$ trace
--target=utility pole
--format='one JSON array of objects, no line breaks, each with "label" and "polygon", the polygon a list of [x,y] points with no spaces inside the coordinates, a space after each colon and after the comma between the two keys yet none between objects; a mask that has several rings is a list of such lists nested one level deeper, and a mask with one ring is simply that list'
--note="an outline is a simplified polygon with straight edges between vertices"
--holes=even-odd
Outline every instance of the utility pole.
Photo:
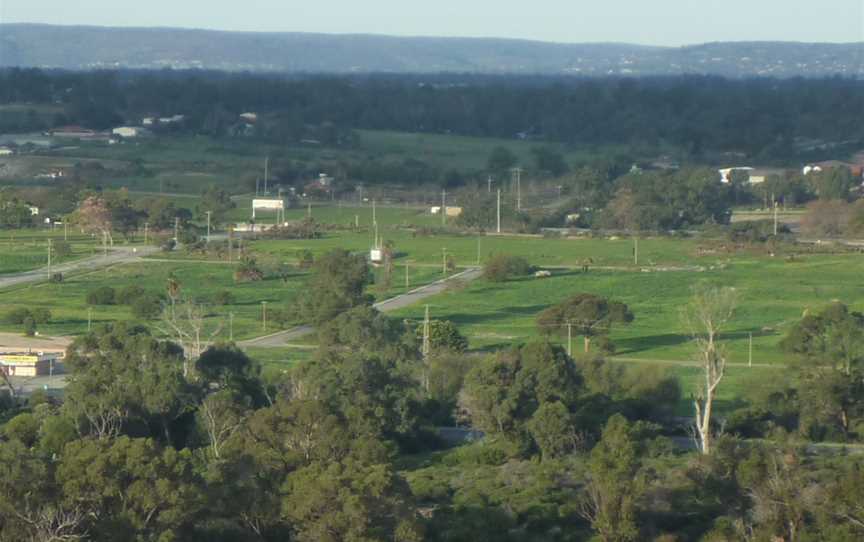
[{"label": "utility pole", "polygon": [[233,324],[234,316],[233,312],[229,312],[229,342],[233,342],[234,338],[233,333]]},{"label": "utility pole", "polygon": [[778,232],[778,207],[777,202],[775,199],[773,203],[774,205],[774,217],[773,230],[774,236],[777,236]]},{"label": "utility pole", "polygon": [[64,217],[63,226],[64,224],[64,241],[68,241],[68,226],[67,221]]},{"label": "utility pole", "polygon": [[572,356],[572,325],[568,320],[567,327],[567,337],[568,343],[567,350],[568,356]]},{"label": "utility pole", "polygon": [[409,286],[409,265],[406,261],[405,268],[405,285],[406,291],[408,290]]},{"label": "utility pole", "polygon": [[421,351],[424,358],[429,356],[430,350],[430,326],[429,305],[425,305],[425,316],[423,324],[423,333],[422,346]]},{"label": "utility pole", "polygon": [[[259,194],[259,189],[260,181],[260,177],[256,177],[256,185],[255,192],[256,198]],[[254,207],[253,209],[253,214],[254,212]]]},{"label": "utility pole", "polygon": [[264,181],[264,194],[268,194],[269,166],[269,156],[265,156]]},{"label": "utility pole", "polygon": [[233,238],[233,225],[229,225],[228,232],[228,262],[230,263],[232,260]]},{"label": "utility pole", "polygon": [[501,192],[500,187],[497,191],[497,233],[500,234],[501,232]]},{"label": "utility pole", "polygon": [[753,345],[753,336],[751,331],[749,334],[748,355],[748,367],[752,367],[753,355],[752,357],[753,351],[752,352]]},{"label": "utility pole", "polygon": [[92,323],[92,308],[88,308],[87,317],[87,329],[89,333],[91,331]]},{"label": "utility pole", "polygon": [[307,205],[307,218],[311,218],[312,216],[312,208],[311,203],[310,201]]},{"label": "utility pole", "polygon": [[355,215],[355,229],[359,229],[359,215]]},{"label": "utility pole", "polygon": [[446,252],[447,250],[446,248],[442,248],[442,272],[446,277],[447,271],[447,256]]},{"label": "utility pole", "polygon": [[522,169],[517,167],[512,170],[514,175],[515,175],[517,188],[517,211],[521,212],[522,207],[521,206],[521,175]]},{"label": "utility pole", "polygon": [[48,238],[48,260],[47,264],[48,274],[49,281],[51,279],[52,271],[51,273],[52,261],[52,239]]},{"label": "utility pole", "polygon": [[634,265],[638,267],[638,237],[634,237]]},{"label": "utility pole", "polygon": [[373,224],[377,224],[376,211],[376,201],[374,198],[372,201],[372,220]]},{"label": "utility pole", "polygon": [[476,265],[478,266],[480,265],[481,255],[481,239],[479,236],[477,239],[477,250]]},{"label": "utility pole", "polygon": [[107,250],[108,244],[108,236],[107,232],[104,231],[102,232],[103,236],[103,256],[107,258],[108,248]]},{"label": "utility pole", "polygon": [[212,212],[210,211],[206,211],[207,219],[207,244],[209,244],[211,239],[211,216]]},{"label": "utility pole", "polygon": [[149,222],[145,222],[144,229],[144,241],[145,245],[148,244],[149,224]]},{"label": "utility pole", "polygon": [[261,302],[262,306],[262,323],[263,331],[266,331],[267,327],[266,317],[267,315],[266,311],[267,301],[263,301]]},{"label": "utility pole", "polygon": [[179,243],[178,237],[179,221],[179,217],[175,217],[174,226],[174,239],[175,243]]},{"label": "utility pole", "polygon": [[491,190],[492,178],[490,174],[487,179],[487,193],[491,194]]},{"label": "utility pole", "polygon": [[446,218],[447,214],[446,201],[446,190],[442,190],[442,203],[441,207],[442,227],[446,225]]}]

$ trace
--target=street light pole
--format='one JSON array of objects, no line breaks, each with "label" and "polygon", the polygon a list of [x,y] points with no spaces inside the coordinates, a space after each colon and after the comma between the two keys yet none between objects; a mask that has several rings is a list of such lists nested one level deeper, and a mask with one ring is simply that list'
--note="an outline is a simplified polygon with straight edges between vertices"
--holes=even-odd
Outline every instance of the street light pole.
[{"label": "street light pole", "polygon": [[207,217],[207,244],[209,244],[211,239],[211,216],[212,212],[211,211],[207,211],[206,213]]},{"label": "street light pole", "polygon": [[267,301],[262,301],[262,315],[263,329],[265,332],[267,328],[266,325],[266,311]]}]

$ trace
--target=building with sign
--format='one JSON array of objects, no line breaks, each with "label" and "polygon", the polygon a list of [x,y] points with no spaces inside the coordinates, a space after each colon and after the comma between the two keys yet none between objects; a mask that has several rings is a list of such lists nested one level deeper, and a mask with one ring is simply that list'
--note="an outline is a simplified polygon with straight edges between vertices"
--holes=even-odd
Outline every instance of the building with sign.
[{"label": "building with sign", "polygon": [[0,352],[0,368],[7,376],[22,376],[29,377],[47,375],[52,373],[55,364],[59,358],[59,353],[47,352]]}]

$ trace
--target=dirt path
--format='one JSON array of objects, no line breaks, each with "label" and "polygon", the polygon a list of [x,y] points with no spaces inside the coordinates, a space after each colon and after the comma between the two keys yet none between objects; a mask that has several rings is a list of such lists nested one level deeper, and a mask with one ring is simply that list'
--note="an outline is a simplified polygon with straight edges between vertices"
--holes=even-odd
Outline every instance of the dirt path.
[{"label": "dirt path", "polygon": [[[111,249],[107,255],[100,255],[52,266],[51,272],[64,274],[82,271],[88,271],[104,267],[136,260],[160,250],[156,247],[149,246],[131,247],[122,246]],[[35,282],[40,282],[48,279],[48,270],[46,266],[38,269],[19,273],[0,275],[0,289]]]},{"label": "dirt path", "polygon": [[[470,281],[479,277],[483,271],[479,268],[473,267],[462,272],[429,284],[393,298],[376,303],[372,306],[383,313],[390,312],[412,305],[426,298],[441,293],[447,289],[450,284],[456,281]],[[284,331],[240,342],[238,346],[245,347],[272,348],[285,346],[292,341],[309,335],[314,332],[314,327],[310,325],[303,325]]]},{"label": "dirt path", "polygon": [[64,351],[72,341],[72,337],[25,337],[19,334],[9,333],[0,333],[0,352],[7,351]]}]

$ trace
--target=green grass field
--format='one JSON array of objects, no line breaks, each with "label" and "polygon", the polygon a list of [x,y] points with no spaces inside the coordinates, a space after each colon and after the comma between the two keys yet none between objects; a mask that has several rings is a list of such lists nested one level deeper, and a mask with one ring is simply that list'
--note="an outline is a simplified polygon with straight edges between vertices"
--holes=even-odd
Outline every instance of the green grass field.
[{"label": "green grass field", "polygon": [[[47,266],[48,240],[61,241],[65,238],[62,229],[56,230],[0,230],[0,275],[27,271]],[[90,256],[97,248],[97,243],[91,236],[74,233],[67,236],[72,253],[62,258],[54,255],[53,263],[58,264]]]},{"label": "green grass field", "polygon": [[[776,346],[788,327],[800,317],[805,309],[817,310],[835,299],[843,300],[858,309],[864,308],[864,286],[858,278],[864,270],[864,260],[858,255],[841,256],[811,256],[792,262],[769,258],[740,258],[724,269],[701,272],[631,272],[617,271],[561,272],[548,279],[529,278],[497,284],[480,280],[462,289],[445,293],[430,299],[433,316],[453,320],[470,339],[472,348],[493,348],[526,341],[539,334],[534,322],[539,312],[571,295],[586,292],[607,296],[627,303],[637,318],[630,326],[613,328],[611,336],[617,347],[617,355],[625,358],[684,361],[693,358],[688,332],[680,320],[680,308],[688,302],[693,284],[704,280],[715,284],[735,287],[739,293],[739,307],[723,338],[729,350],[730,361],[745,364],[748,360],[749,334],[753,333],[753,355],[755,363],[782,363],[785,358]],[[398,312],[395,316],[418,319],[422,317],[420,307],[412,307]],[[582,347],[581,340],[576,340],[573,349]]]},{"label": "green grass field", "polygon": [[[534,236],[456,235],[416,236],[410,231],[387,228],[378,232],[382,238],[394,242],[397,255],[396,263],[441,264],[445,248],[460,266],[476,265],[478,258],[478,242],[480,262],[495,254],[511,254],[525,257],[534,266],[579,266],[591,259],[590,266],[632,266],[634,241],[630,239],[579,238],[543,238]],[[726,260],[720,255],[697,256],[698,241],[657,238],[639,240],[639,265],[714,265]],[[327,234],[323,239],[287,241],[255,241],[252,246],[259,252],[277,255],[293,256],[298,250],[307,249],[315,253],[322,253],[337,247],[362,252],[372,247],[374,233],[367,230],[360,233],[347,232]]]}]

